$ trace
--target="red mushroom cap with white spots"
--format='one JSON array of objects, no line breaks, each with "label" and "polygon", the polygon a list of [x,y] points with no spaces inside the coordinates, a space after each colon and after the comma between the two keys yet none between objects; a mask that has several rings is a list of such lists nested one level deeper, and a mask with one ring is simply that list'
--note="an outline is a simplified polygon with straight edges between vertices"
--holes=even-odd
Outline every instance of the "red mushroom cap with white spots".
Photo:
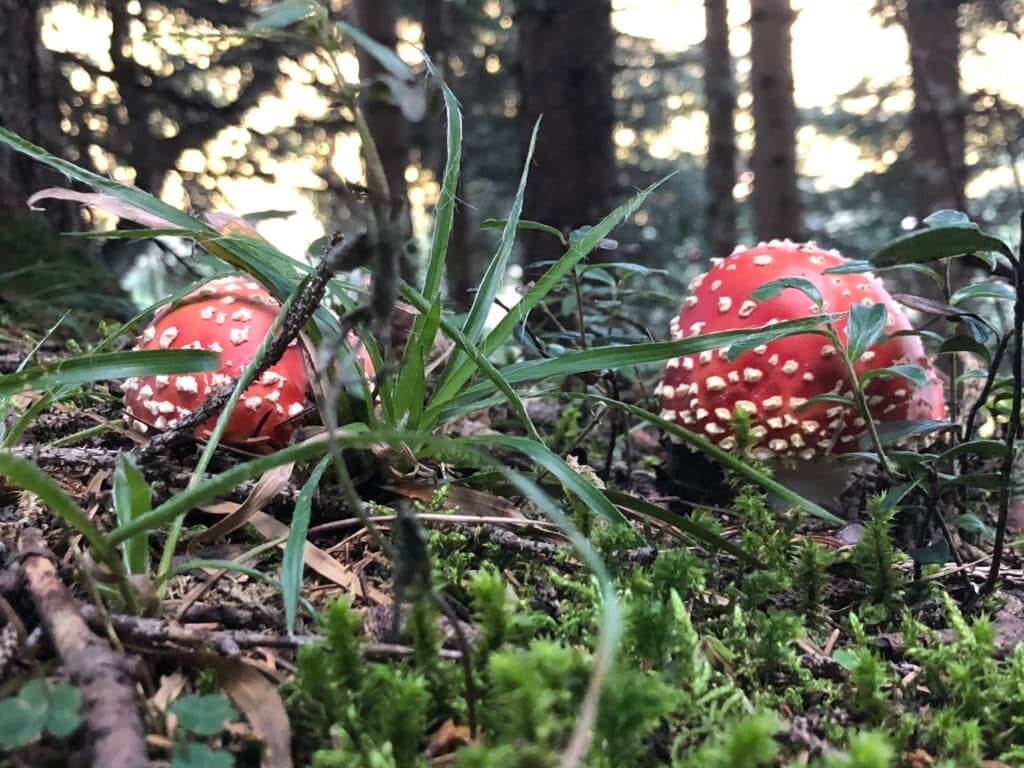
[{"label": "red mushroom cap with white spots", "polygon": [[[161,309],[142,336],[136,349],[200,349],[218,352],[222,362],[216,372],[151,376],[129,379],[124,382],[126,421],[141,433],[175,427],[181,418],[191,413],[210,393],[220,389],[242,373],[255,354],[278,314],[281,306],[262,285],[248,277],[230,276],[211,281],[173,306]],[[245,447],[258,447],[260,443],[276,447],[286,444],[296,425],[296,417],[311,405],[308,356],[302,344],[295,340],[286,350],[283,356],[246,389],[228,423],[222,439],[223,444]],[[197,436],[208,437],[216,422],[216,415],[196,429]]]},{"label": "red mushroom cap with white spots", "polygon": [[[663,415],[729,450],[737,446],[730,420],[736,409],[750,413],[754,443],[750,453],[755,459],[796,458],[808,460],[827,454],[855,450],[866,425],[854,407],[832,402],[805,404],[812,397],[828,393],[851,395],[844,365],[829,341],[820,335],[802,334],[776,339],[727,361],[725,348],[669,360],[659,391]],[[866,306],[882,303],[888,312],[885,335],[912,328],[906,316],[875,276],[868,274],[823,274],[825,270],[847,262],[837,251],[825,251],[812,244],[796,244],[787,240],[738,249],[727,258],[713,260],[713,267],[690,282],[691,293],[670,326],[673,339],[716,332],[764,326],[775,321],[793,320],[819,313],[804,292],[787,288],[769,300],[754,301],[749,294],[769,282],[786,277],[802,277],[818,288],[828,313],[846,312],[857,301]],[[945,418],[946,408],[940,379],[917,336],[897,336],[870,347],[855,365],[856,372],[902,364],[916,365],[924,369],[928,382],[921,388],[900,376],[880,376],[869,381],[865,391],[872,415],[878,422]],[[846,341],[846,317],[834,324],[841,340]]]}]

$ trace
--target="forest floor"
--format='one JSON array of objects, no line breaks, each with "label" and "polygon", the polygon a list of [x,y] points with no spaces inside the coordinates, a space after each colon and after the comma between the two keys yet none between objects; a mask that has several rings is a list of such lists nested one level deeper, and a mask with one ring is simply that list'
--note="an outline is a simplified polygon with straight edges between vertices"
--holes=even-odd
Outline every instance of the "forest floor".
[{"label": "forest floor", "polygon": [[[13,697],[33,679],[68,680],[82,691],[87,704],[66,729],[53,728],[8,751],[0,764],[34,766],[87,764],[96,745],[98,714],[88,686],[98,684],[115,717],[139,723],[148,759],[176,765],[546,765],[569,759],[601,627],[601,592],[564,537],[508,488],[452,484],[462,475],[456,467],[423,464],[400,476],[389,463],[363,458],[350,467],[369,511],[395,551],[386,554],[345,503],[338,486],[326,478],[313,499],[302,595],[327,621],[300,610],[294,635],[289,635],[277,580],[285,537],[307,470],[292,467],[244,484],[189,515],[175,562],[186,564],[161,597],[140,581],[144,610],[133,616],[111,599],[81,537],[63,526],[36,497],[0,481],[0,609],[0,700]],[[850,523],[839,529],[774,511],[757,492],[723,476],[712,463],[663,441],[652,428],[634,428],[613,455],[605,424],[586,436],[570,430],[554,448],[607,484],[714,529],[744,556],[714,548],[652,518],[633,516],[630,531],[607,528],[579,503],[569,507],[575,522],[595,542],[618,586],[623,616],[621,646],[600,704],[586,765],[1024,765],[1024,580],[1018,555],[1010,551],[1001,591],[964,617],[957,607],[987,573],[988,541],[959,541],[965,565],[915,565],[898,551],[909,547],[913,524],[868,499],[880,484],[874,476],[857,477],[833,510]],[[98,424],[120,424],[116,384],[94,386],[38,415],[12,452],[40,466],[105,531],[116,526],[111,495],[117,463],[136,443],[116,428],[80,441],[66,438]],[[120,703],[76,658],[55,635],[70,610],[116,659],[109,672],[133,693]],[[199,451],[187,444],[140,464],[157,503],[186,488]],[[545,435],[567,430],[564,408],[535,400],[531,415]],[[72,598],[60,604],[41,600],[32,583],[49,564]],[[503,407],[461,422],[464,431],[510,428]],[[0,341],[0,374],[14,369],[25,350]],[[221,472],[245,458],[221,448],[210,471]],[[342,652],[357,637],[358,669]],[[226,559],[243,563],[246,573],[217,567]],[[150,547],[160,552],[164,534],[154,533]]]}]

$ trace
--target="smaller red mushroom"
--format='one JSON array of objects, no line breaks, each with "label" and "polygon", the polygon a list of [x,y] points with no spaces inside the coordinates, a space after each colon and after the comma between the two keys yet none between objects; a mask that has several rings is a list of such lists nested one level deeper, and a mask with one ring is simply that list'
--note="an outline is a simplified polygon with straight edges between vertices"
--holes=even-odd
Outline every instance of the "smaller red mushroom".
[{"label": "smaller red mushroom", "polygon": [[[219,352],[222,363],[216,372],[139,377],[126,380],[123,384],[127,423],[141,433],[175,427],[181,418],[188,415],[212,392],[228,384],[242,373],[262,342],[280,309],[280,305],[261,284],[246,276],[231,276],[213,280],[172,306],[161,309],[143,333],[136,349],[202,349]],[[301,343],[293,341],[280,359],[247,388],[228,422],[222,441],[227,445],[253,448],[265,443],[275,448],[286,444],[296,425],[297,417],[313,404],[310,394],[310,361]],[[216,415],[196,429],[198,437],[208,437],[216,422]]]},{"label": "smaller red mushroom", "polygon": [[[830,402],[807,403],[814,396],[828,394],[851,395],[846,369],[833,344],[818,335],[801,334],[777,339],[727,361],[725,348],[669,360],[659,389],[663,418],[673,420],[729,451],[737,446],[730,418],[737,408],[750,414],[754,443],[749,452],[756,460],[808,460],[856,449],[867,424],[853,406]],[[891,337],[892,333],[911,329],[910,322],[877,278],[870,274],[825,274],[826,270],[848,262],[837,252],[785,240],[736,249],[728,258],[713,260],[713,266],[690,283],[690,292],[678,316],[670,321],[673,340],[721,331],[753,328],[817,314],[819,310],[803,292],[789,288],[762,302],[752,299],[751,294],[769,281],[798,276],[814,284],[824,300],[824,312],[847,312],[855,302],[865,306],[884,305],[888,314],[884,332],[890,337],[869,348],[855,364],[855,373],[902,364],[913,364],[924,370],[928,381],[922,388],[899,376],[879,376],[868,382],[865,392],[872,416],[879,422],[945,418],[946,409],[941,381],[916,335]],[[846,317],[834,324],[841,340],[846,341]]]}]

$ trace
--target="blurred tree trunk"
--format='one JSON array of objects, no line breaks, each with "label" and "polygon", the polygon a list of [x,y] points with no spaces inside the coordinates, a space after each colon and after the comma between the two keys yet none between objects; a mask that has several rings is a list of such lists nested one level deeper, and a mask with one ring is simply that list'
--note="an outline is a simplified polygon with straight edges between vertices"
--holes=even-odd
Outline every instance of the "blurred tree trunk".
[{"label": "blurred tree trunk", "polygon": [[[40,24],[38,3],[31,0],[0,0],[0,87],[0,125],[58,155],[62,154],[65,137],[60,131],[53,82],[52,62],[40,39]],[[59,176],[41,164],[21,154],[0,145],[0,212],[5,217],[18,213],[27,213],[26,200],[34,191],[60,183]],[[50,200],[47,204],[47,216],[58,228],[79,229],[80,222],[75,205]]]},{"label": "blurred tree trunk", "polygon": [[[566,231],[597,222],[612,208],[615,179],[615,154],[612,138],[615,119],[612,87],[614,40],[610,16],[611,0],[518,0],[515,19],[518,30],[518,71],[521,101],[518,116],[524,152],[536,119],[543,114],[523,215]],[[556,239],[543,233],[523,232],[519,235],[527,250],[527,263],[558,258],[563,251]]]},{"label": "blurred tree trunk", "polygon": [[953,208],[966,211],[965,112],[961,96],[959,63],[960,43],[957,22],[960,0],[907,0],[904,23],[909,41],[913,81],[914,105],[911,118],[913,170],[916,181],[916,214],[920,220],[935,210]]},{"label": "blurred tree trunk", "polygon": [[751,76],[755,130],[755,144],[751,161],[754,178],[752,197],[755,235],[760,240],[782,237],[800,238],[800,206],[796,167],[796,144],[797,114],[794,100],[791,52],[791,28],[794,17],[789,0],[751,0]]},{"label": "blurred tree trunk", "polygon": [[[472,303],[474,290],[483,273],[474,259],[470,243],[470,235],[473,219],[473,209],[457,202],[448,248],[446,264],[449,296],[459,310],[468,309]],[[423,11],[423,32],[424,46],[441,78],[446,77],[448,72],[447,62],[453,43],[453,30],[449,3],[445,0],[425,0]],[[446,122],[442,114],[443,102],[439,90],[437,94],[438,112],[427,117],[428,166],[433,171],[439,185],[443,179],[447,150]],[[465,170],[464,167],[458,190],[460,198],[464,185]],[[467,153],[463,150],[463,164]]]},{"label": "blurred tree trunk", "polygon": [[[410,157],[410,128],[400,109],[391,97],[390,91],[379,78],[386,76],[386,72],[375,58],[359,46],[358,55],[361,82],[360,103],[380,155],[396,214],[395,220],[400,228],[400,238],[403,243],[411,242],[412,227],[405,176]],[[355,25],[369,36],[391,50],[395,50],[398,40],[396,28],[398,17],[397,0],[354,0]],[[401,268],[403,278],[410,280],[414,279],[416,267],[404,249]]]},{"label": "blurred tree trunk", "polygon": [[708,116],[708,150],[705,173],[705,182],[707,199],[706,218],[706,243],[711,256],[723,257],[729,254],[737,243],[736,207],[733,191],[736,181],[736,149],[734,125],[736,98],[729,41],[727,0],[705,0],[706,37],[704,42],[705,86],[706,109]]}]

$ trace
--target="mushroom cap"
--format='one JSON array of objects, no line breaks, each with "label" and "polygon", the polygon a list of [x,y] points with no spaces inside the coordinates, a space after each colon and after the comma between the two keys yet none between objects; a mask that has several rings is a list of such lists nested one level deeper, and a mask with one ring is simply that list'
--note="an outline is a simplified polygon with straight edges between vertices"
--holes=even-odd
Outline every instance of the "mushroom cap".
[{"label": "mushroom cap", "polygon": [[[737,446],[730,418],[736,409],[749,412],[754,442],[750,453],[755,459],[796,458],[808,460],[827,454],[856,450],[866,425],[853,406],[829,402],[805,404],[812,397],[828,393],[852,395],[843,362],[827,339],[815,334],[799,334],[774,340],[727,361],[725,348],[669,359],[659,391],[663,418],[673,420],[729,450]],[[878,279],[870,274],[823,274],[825,270],[848,261],[837,252],[786,240],[738,249],[727,258],[713,260],[713,267],[690,282],[690,295],[671,324],[672,339],[723,331],[757,327],[819,313],[804,292],[787,288],[765,302],[751,299],[749,294],[768,282],[785,277],[802,277],[817,287],[825,302],[825,312],[845,312],[857,301],[866,306],[882,303],[887,309],[886,336],[912,328],[908,319]],[[901,376],[880,376],[869,381],[865,389],[871,413],[877,422],[945,418],[946,409],[941,380],[917,336],[896,336],[871,346],[854,366],[858,375],[867,370],[901,364],[915,364],[924,370],[928,382],[921,388]],[[847,320],[846,316],[833,325],[845,344]]]},{"label": "mushroom cap", "polygon": [[[141,433],[175,427],[180,419],[200,405],[210,393],[228,384],[242,373],[258,349],[280,310],[280,304],[261,284],[247,276],[230,276],[212,280],[174,305],[160,309],[140,339],[136,349],[205,349],[220,353],[221,366],[213,372],[131,378],[123,383],[126,420]],[[246,389],[228,422],[222,438],[223,444],[244,447],[258,447],[262,442],[274,447],[285,445],[296,427],[297,417],[311,405],[310,386],[310,362],[303,345],[297,340],[291,343],[281,358]],[[198,437],[207,437],[217,422],[215,415],[195,429]]]}]

